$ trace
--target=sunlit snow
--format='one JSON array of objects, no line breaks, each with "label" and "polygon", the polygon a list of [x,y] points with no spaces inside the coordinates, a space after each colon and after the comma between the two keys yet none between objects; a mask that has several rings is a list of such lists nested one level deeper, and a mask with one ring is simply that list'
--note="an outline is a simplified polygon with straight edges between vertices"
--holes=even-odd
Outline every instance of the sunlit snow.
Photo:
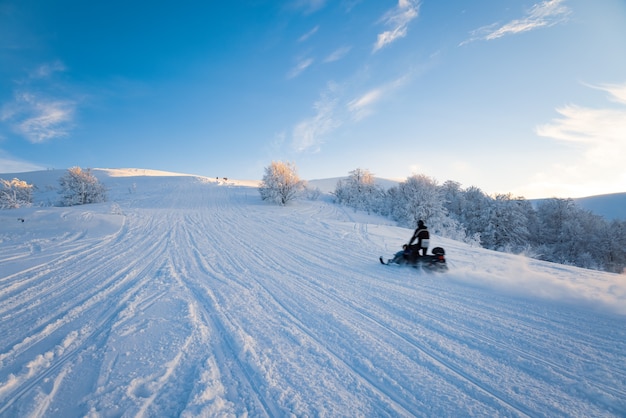
[{"label": "sunlit snow", "polygon": [[[450,269],[446,274],[429,274],[412,268],[380,265],[378,256],[390,257],[413,233],[388,220],[333,204],[324,194],[317,200],[297,200],[283,208],[262,202],[255,183],[127,168],[127,170],[94,170],[109,191],[107,203],[70,207],[38,206],[0,212],[0,416],[22,417],[201,416],[437,416],[626,416],[626,276],[568,267],[490,251],[433,236],[431,246],[444,246]],[[54,188],[62,170],[19,174],[38,187],[37,202],[50,203],[56,198]]]}]

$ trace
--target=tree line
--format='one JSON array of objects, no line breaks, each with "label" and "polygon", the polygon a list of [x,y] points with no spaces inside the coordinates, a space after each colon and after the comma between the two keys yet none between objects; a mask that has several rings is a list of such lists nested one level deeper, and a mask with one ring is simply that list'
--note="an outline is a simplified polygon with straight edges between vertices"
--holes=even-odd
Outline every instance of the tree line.
[{"label": "tree line", "polygon": [[514,253],[521,253],[537,259],[586,268],[621,273],[626,270],[626,221],[608,220],[580,207],[571,199],[550,198],[534,204],[522,197],[514,197],[510,194],[500,194],[489,196],[475,186],[463,189],[459,182],[447,181],[440,186],[435,179],[422,175],[413,175],[397,185],[386,190],[378,185],[369,170],[357,169],[350,172],[348,177],[339,181],[333,194],[336,202],[356,209],[383,215],[397,221],[399,225],[414,228],[420,218],[424,220],[433,232],[442,236],[478,245],[493,250]]}]

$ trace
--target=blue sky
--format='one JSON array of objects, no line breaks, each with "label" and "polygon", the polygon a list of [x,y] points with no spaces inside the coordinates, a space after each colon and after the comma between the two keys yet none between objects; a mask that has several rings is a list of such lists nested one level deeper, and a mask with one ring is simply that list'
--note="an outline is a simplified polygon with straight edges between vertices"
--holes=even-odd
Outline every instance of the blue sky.
[{"label": "blue sky", "polygon": [[98,168],[146,168],[241,179],[260,179],[272,160],[293,161],[304,180],[344,176],[356,168],[367,169],[378,177],[403,179],[413,174],[426,174],[441,183],[452,179],[464,187],[477,186],[487,193],[511,193],[528,197],[576,197],[626,191],[626,3],[622,0],[477,0],[469,1],[407,0],[306,0],[222,2],[212,1],[163,1],[3,0],[0,4],[0,173],[76,166]]}]

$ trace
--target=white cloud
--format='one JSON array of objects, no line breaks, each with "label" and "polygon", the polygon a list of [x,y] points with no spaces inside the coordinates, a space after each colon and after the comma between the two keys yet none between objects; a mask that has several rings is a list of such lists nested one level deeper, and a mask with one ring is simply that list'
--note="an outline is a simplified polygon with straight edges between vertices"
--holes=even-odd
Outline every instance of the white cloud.
[{"label": "white cloud", "polygon": [[308,32],[301,36],[298,40],[298,42],[303,42],[307,40],[316,33],[319,29],[319,25],[317,26],[316,26]]},{"label": "white cloud", "polygon": [[348,103],[348,109],[354,120],[358,121],[367,117],[373,113],[373,109],[376,103],[377,103],[386,97],[400,87],[406,84],[410,77],[410,75],[406,75],[395,80],[389,83],[384,84],[369,91],[353,100]]},{"label": "white cloud", "polygon": [[299,60],[295,67],[288,73],[287,77],[291,79],[292,78],[294,78],[298,76],[310,66],[314,61],[312,58],[306,58]]},{"label": "white cloud", "polygon": [[58,91],[67,90],[65,86],[61,85],[54,80],[55,73],[67,71],[65,66],[61,61],[57,60],[52,62],[43,64],[31,71],[22,79],[15,82],[20,88],[15,90],[13,100],[4,104],[0,110],[0,121],[8,124],[13,131],[22,136],[32,143],[40,143],[54,138],[66,136],[72,127],[76,108],[76,101],[66,98],[59,98]]},{"label": "white cloud", "polygon": [[324,62],[327,63],[334,62],[339,60],[343,58],[351,49],[351,47],[342,47],[340,48],[339,48],[334,51],[324,59]]},{"label": "white cloud", "polygon": [[[626,105],[626,82],[622,85],[607,85],[596,87],[595,88],[609,92],[610,96],[609,97],[610,100]],[[592,87],[594,86],[589,86]]]},{"label": "white cloud", "polygon": [[[626,151],[626,107],[622,106],[611,108],[602,108],[596,109],[573,105],[568,105],[555,110],[563,117],[554,120],[550,123],[538,126],[536,130],[538,135],[568,142],[583,144],[595,154],[612,154],[616,157],[623,157],[626,153],[621,151]],[[626,84],[622,85],[607,85],[595,87],[600,90],[608,92],[610,100],[622,105],[626,105]],[[618,151],[617,156],[609,150]]]},{"label": "white cloud", "polygon": [[57,72],[62,72],[66,71],[65,65],[61,61],[57,60],[50,63],[46,63],[41,65],[30,73],[31,78],[36,79],[46,79],[50,77]]},{"label": "white cloud", "polygon": [[[348,121],[357,122],[372,114],[377,103],[406,81],[409,77],[405,76],[391,82],[372,89],[350,101],[346,104],[339,93],[340,89],[338,85],[331,83],[314,104],[315,115],[301,121],[294,126],[292,133],[292,146],[297,152],[312,151],[319,151],[321,145],[331,132],[337,129]],[[409,23],[417,17],[420,5],[420,0],[398,0],[397,6],[385,14],[380,20],[389,29],[378,36],[378,41],[374,47],[375,51],[384,47],[406,35]],[[315,62],[312,58],[301,58],[288,74],[288,78],[294,78],[298,76]],[[336,49],[322,61],[328,63],[342,59],[352,48],[345,46]],[[303,0],[297,3],[299,7],[322,7],[326,2],[309,2]],[[317,26],[300,38],[300,41],[305,40],[317,32]]]},{"label": "white cloud", "polygon": [[367,92],[361,96],[355,99],[348,103],[348,108],[350,112],[353,116],[355,120],[359,120],[363,119],[368,116],[373,112],[372,107],[378,101],[383,97],[385,92],[382,88],[376,88]]},{"label": "white cloud", "polygon": [[557,140],[581,149],[580,156],[577,161],[560,162],[551,167],[547,167],[545,173],[536,179],[538,184],[543,183],[552,187],[559,185],[570,189],[579,196],[572,197],[626,191],[626,136],[626,83],[621,85],[606,85],[594,87],[609,93],[609,99],[618,105],[614,107],[592,108],[575,105],[569,105],[556,109],[560,117],[546,124],[537,126],[536,131],[537,135]]},{"label": "white cloud", "polygon": [[24,92],[16,94],[14,101],[4,106],[0,115],[0,120],[4,122],[8,122],[12,127],[14,131],[23,136],[31,142],[36,143],[40,143],[50,139],[66,136],[73,124],[73,120],[75,112],[75,103],[68,100],[60,100],[41,97],[33,93]]},{"label": "white cloud", "polygon": [[564,5],[565,0],[547,0],[540,3],[535,4],[523,18],[514,20],[501,26],[496,24],[488,25],[472,31],[470,39],[464,41],[461,45],[477,40],[492,40],[500,38],[507,35],[516,34],[533,30],[539,28],[552,26],[562,22],[566,21],[570,13],[570,9]]},{"label": "white cloud", "polygon": [[390,28],[382,33],[378,34],[377,40],[373,49],[375,52],[401,38],[405,37],[407,33],[409,23],[414,19],[418,17],[420,2],[415,0],[399,0],[397,7],[386,13],[381,20]]},{"label": "white cloud", "polygon": [[303,120],[294,127],[292,137],[293,137],[292,146],[297,152],[310,151],[317,152],[327,136],[343,125],[350,122],[358,122],[372,114],[376,104],[387,97],[395,90],[404,85],[410,80],[411,73],[395,80],[372,89],[352,100],[346,103],[343,99],[346,95],[344,91],[345,87],[335,83],[329,83],[326,89],[322,93],[319,100],[315,102],[314,107],[316,114],[312,117]]},{"label": "white cloud", "polygon": [[340,118],[336,115],[338,99],[336,98],[337,85],[331,83],[318,101],[313,105],[316,112],[315,116],[304,120],[296,125],[293,130],[293,139],[292,146],[298,152],[310,151],[317,152],[323,142],[326,135],[339,127],[342,123]]}]

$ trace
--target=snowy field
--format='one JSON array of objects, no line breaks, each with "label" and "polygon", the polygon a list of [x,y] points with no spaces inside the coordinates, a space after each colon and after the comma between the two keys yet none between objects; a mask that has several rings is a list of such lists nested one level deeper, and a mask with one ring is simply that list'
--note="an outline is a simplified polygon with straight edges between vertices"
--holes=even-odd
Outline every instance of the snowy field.
[{"label": "snowy field", "polygon": [[[444,274],[427,274],[413,268],[379,265],[378,256],[390,257],[413,233],[382,218],[361,214],[329,203],[325,198],[278,207],[263,203],[253,184],[139,170],[99,170],[95,173],[110,191],[107,203],[67,208],[39,207],[0,211],[0,417],[285,417],[410,417],[521,417],[626,417],[626,276],[578,269],[470,247],[434,236],[431,245],[445,247],[450,271]],[[39,187],[38,200],[54,200],[53,190],[63,170],[17,175]]]}]

